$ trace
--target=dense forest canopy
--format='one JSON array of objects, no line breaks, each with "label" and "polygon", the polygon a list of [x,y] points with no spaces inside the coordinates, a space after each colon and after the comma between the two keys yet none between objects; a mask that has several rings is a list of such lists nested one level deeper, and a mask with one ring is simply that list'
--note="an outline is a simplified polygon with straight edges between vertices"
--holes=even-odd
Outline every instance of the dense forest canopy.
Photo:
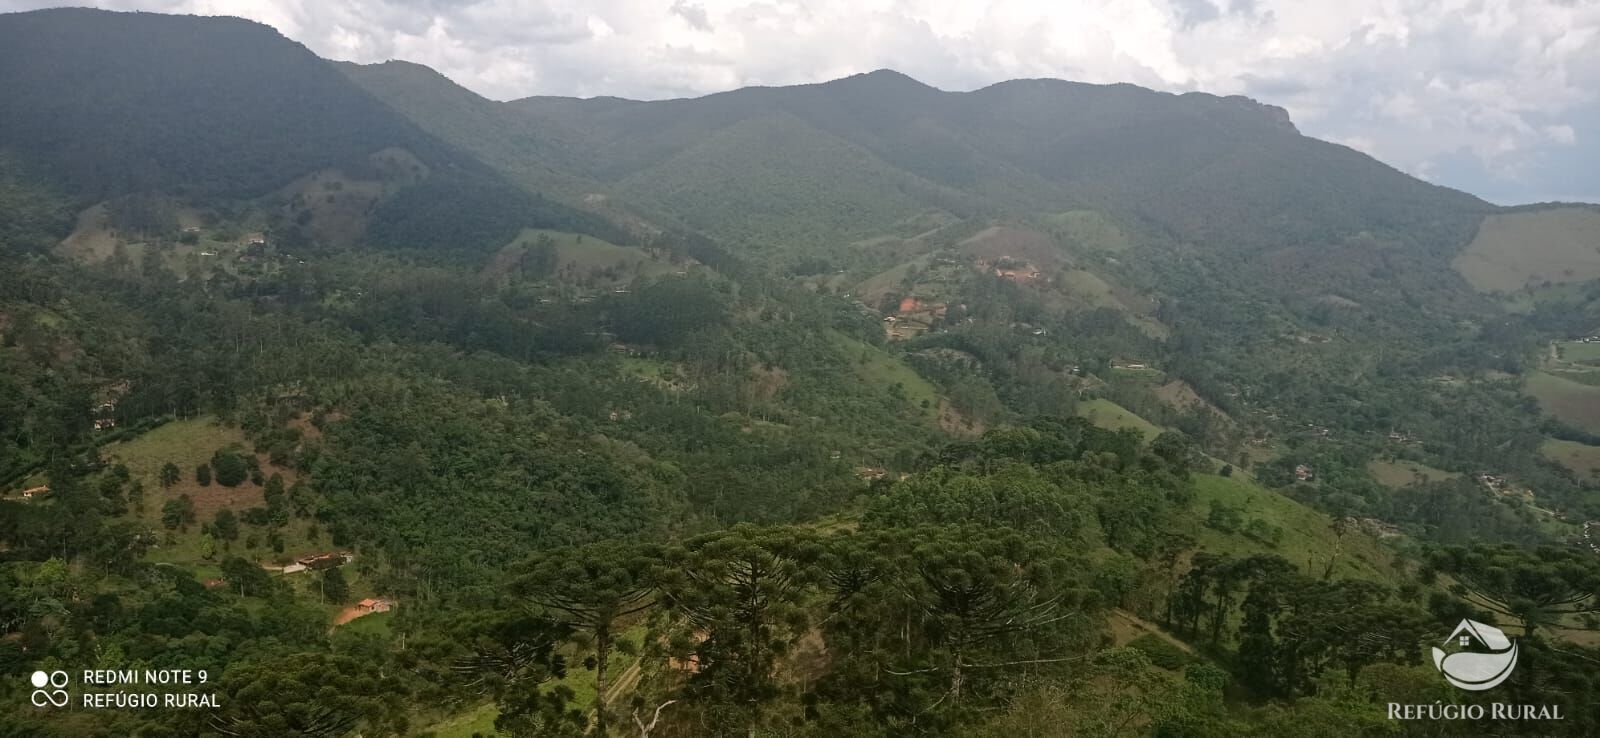
[{"label": "dense forest canopy", "polygon": [[[1600,517],[1600,292],[1568,249],[1584,220],[1561,208],[1532,209],[1506,228],[1564,276],[1511,291],[1481,291],[1456,269],[1463,250],[1499,254],[1479,225],[1498,208],[1300,134],[1282,111],[1247,99],[1029,79],[953,94],[887,70],[806,87],[748,89],[691,100],[485,100],[417,64],[332,64],[264,26],[235,19],[60,10],[0,15],[0,665],[0,733],[33,736],[1119,736],[1595,734],[1600,564],[1588,521]],[[205,669],[204,704],[178,709],[84,709],[83,696],[118,691],[73,681],[71,707],[34,707],[30,674],[128,669]],[[1464,619],[1517,640],[1516,673],[1483,694],[1450,687],[1431,654]],[[1560,710],[1562,721],[1394,721],[1389,703],[1467,710],[1494,702]]]}]

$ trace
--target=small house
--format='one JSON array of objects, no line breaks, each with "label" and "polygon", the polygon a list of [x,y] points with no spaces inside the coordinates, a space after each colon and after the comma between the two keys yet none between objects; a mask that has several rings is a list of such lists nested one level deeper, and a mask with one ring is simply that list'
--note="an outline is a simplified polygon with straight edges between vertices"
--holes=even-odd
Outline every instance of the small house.
[{"label": "small house", "polygon": [[1295,467],[1294,473],[1297,480],[1301,482],[1307,482],[1314,481],[1315,477],[1312,468],[1304,464],[1300,464]]},{"label": "small house", "polygon": [[50,492],[50,486],[39,486],[23,490],[21,494],[24,499],[33,499],[37,497],[42,497]]},{"label": "small house", "polygon": [[374,613],[389,612],[394,605],[393,601],[386,598],[367,598],[357,602],[357,611],[364,613]]}]

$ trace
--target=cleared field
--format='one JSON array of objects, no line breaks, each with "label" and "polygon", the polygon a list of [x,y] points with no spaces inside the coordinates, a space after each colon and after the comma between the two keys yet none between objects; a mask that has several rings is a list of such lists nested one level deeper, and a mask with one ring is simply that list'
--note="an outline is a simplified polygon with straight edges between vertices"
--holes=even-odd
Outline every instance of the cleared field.
[{"label": "cleared field", "polygon": [[1569,469],[1580,478],[1585,478],[1591,481],[1600,480],[1600,447],[1564,440],[1550,439],[1543,443],[1540,450],[1543,455]]},{"label": "cleared field", "polygon": [[1155,392],[1156,396],[1175,410],[1187,411],[1195,407],[1203,407],[1226,419],[1227,417],[1221,410],[1201,396],[1187,383],[1181,380],[1173,380],[1156,388]]},{"label": "cleared field", "polygon": [[1051,269],[1059,266],[1065,261],[1064,256],[1053,238],[1047,234],[1034,230],[1009,226],[992,226],[961,242],[959,246],[962,252],[976,259],[994,260],[1004,258],[1027,261],[1037,267],[1044,269]]},{"label": "cleared field", "polygon": [[[246,438],[238,429],[221,425],[209,418],[170,421],[132,440],[108,445],[103,453],[106,457],[127,466],[133,479],[141,482],[145,491],[145,518],[158,523],[161,505],[168,500],[186,494],[195,502],[197,521],[209,521],[217,511],[225,508],[237,511],[262,503],[261,489],[248,482],[232,489],[215,483],[202,487],[194,479],[197,466],[209,462],[215,451],[233,444],[245,444]],[[159,470],[168,462],[175,464],[181,472],[180,481],[165,490],[160,485]]]},{"label": "cleared field", "polygon": [[1167,377],[1161,370],[1148,367],[1141,368],[1121,367],[1112,366],[1111,375],[1120,380],[1142,383],[1153,386],[1159,385],[1166,381]]},{"label": "cleared field", "polygon": [[1087,419],[1096,426],[1113,430],[1130,429],[1138,430],[1145,435],[1146,440],[1152,439],[1162,432],[1160,428],[1111,401],[1103,398],[1098,398],[1080,403],[1075,410],[1078,415]]},{"label": "cleared field", "polygon": [[1566,207],[1491,215],[1484,219],[1474,240],[1453,262],[1452,266],[1478,290],[1486,292],[1520,290],[1523,286],[1580,282],[1600,278],[1600,209],[1582,207]]},{"label": "cleared field", "polygon": [[1526,383],[1526,391],[1535,398],[1545,412],[1565,423],[1590,432],[1600,432],[1600,386],[1589,385],[1543,372],[1529,373]]},{"label": "cleared field", "polygon": [[639,277],[652,277],[687,269],[687,265],[677,266],[656,258],[642,249],[617,245],[592,236],[552,230],[530,228],[522,231],[518,237],[501,249],[484,270],[486,276],[503,277],[519,264],[524,254],[544,238],[554,247],[554,262],[551,266],[551,275],[564,282],[610,286],[627,284]]},{"label": "cleared field", "polygon": [[[174,531],[174,542],[152,548],[146,556],[152,561],[202,566],[208,563],[203,557],[200,524],[211,522],[219,510],[228,509],[237,512],[264,504],[263,489],[247,480],[237,487],[227,487],[215,482],[203,487],[194,479],[197,466],[209,462],[215,451],[236,444],[250,448],[243,433],[237,428],[219,424],[209,417],[169,422],[130,440],[108,445],[101,453],[110,461],[127,465],[131,478],[141,483],[144,494],[143,503],[128,514],[153,530],[164,530],[160,519],[164,503],[185,494],[193,501],[196,522],[185,531]],[[230,543],[230,553],[251,558],[267,559],[306,553],[327,548],[326,538],[321,543],[308,540],[309,521],[294,519],[284,528],[285,551],[281,555],[265,547],[247,548],[243,539],[252,531],[246,527],[239,541]],[[287,487],[298,479],[293,469],[274,467],[263,454],[256,456],[264,475],[281,474]],[[180,480],[168,489],[160,485],[160,469],[169,461],[180,469]]]},{"label": "cleared field", "polygon": [[1053,278],[1064,307],[1074,310],[1090,310],[1103,307],[1122,312],[1127,320],[1154,338],[1164,338],[1170,335],[1170,329],[1151,316],[1158,304],[1146,296],[1108,281],[1105,277],[1085,269],[1072,268],[1063,270]]},{"label": "cleared field", "polygon": [[1046,229],[1067,245],[1072,247],[1115,252],[1123,251],[1131,247],[1131,239],[1122,229],[1097,211],[1087,210],[1075,210],[1043,216],[1042,221]]},{"label": "cleared field", "polygon": [[303,220],[308,231],[315,239],[328,243],[351,244],[359,240],[366,230],[368,215],[379,200],[387,194],[388,189],[383,182],[351,178],[339,171],[330,169],[307,175],[281,191],[278,196],[285,202],[282,206],[288,215]]},{"label": "cleared field", "polygon": [[1542,305],[1585,299],[1585,283],[1569,283],[1563,284],[1553,283],[1549,286],[1531,286],[1508,293],[1501,293],[1498,297],[1503,308],[1512,313],[1527,314],[1532,312]]},{"label": "cleared field", "polygon": [[888,292],[897,290],[913,269],[926,270],[932,259],[925,255],[904,262],[860,282],[852,290],[860,300],[871,306],[876,306]]},{"label": "cleared field", "polygon": [[1190,529],[1203,549],[1214,553],[1243,556],[1261,552],[1264,545],[1239,534],[1224,533],[1202,524],[1213,501],[1241,510],[1246,518],[1259,518],[1282,529],[1284,537],[1272,551],[1311,574],[1320,577],[1331,559],[1334,563],[1334,576],[1393,583],[1398,579],[1390,551],[1373,537],[1352,527],[1341,538],[1335,535],[1330,517],[1276,492],[1260,487],[1245,479],[1212,475],[1195,475],[1195,525]]},{"label": "cleared field", "polygon": [[832,337],[860,378],[869,384],[887,389],[899,383],[907,399],[913,406],[930,413],[940,404],[937,388],[908,365],[896,357],[881,349],[836,333]]},{"label": "cleared field", "polygon": [[1566,361],[1578,363],[1600,363],[1600,343],[1588,343],[1576,341],[1557,342],[1556,347],[1560,358]]},{"label": "cleared field", "polygon": [[1061,273],[1058,281],[1069,297],[1073,297],[1090,307],[1107,307],[1131,313],[1130,308],[1118,300],[1110,284],[1094,273],[1080,269],[1070,269]]},{"label": "cleared field", "polygon": [[1379,483],[1392,488],[1396,488],[1418,484],[1440,481],[1460,477],[1459,473],[1450,472],[1415,462],[1404,460],[1372,460],[1367,465],[1367,469]]},{"label": "cleared field", "polygon": [[85,262],[97,263],[109,258],[121,240],[115,236],[109,224],[109,213],[106,205],[102,203],[87,209],[79,214],[74,230],[60,244],[58,248],[59,253],[72,259]]},{"label": "cleared field", "polygon": [[340,630],[347,633],[355,633],[385,637],[390,636],[390,624],[394,616],[394,612],[378,612],[351,618],[341,625]]},{"label": "cleared field", "polygon": [[474,738],[478,736],[490,736],[497,735],[493,724],[499,713],[497,706],[492,703],[477,706],[440,722],[427,726],[426,732],[441,738]]},{"label": "cleared field", "polygon": [[281,189],[266,201],[300,223],[314,239],[328,243],[353,244],[365,233],[371,212],[380,201],[407,186],[422,181],[428,174],[428,167],[408,150],[390,147],[371,154],[359,177],[337,168],[326,169],[304,176]]}]

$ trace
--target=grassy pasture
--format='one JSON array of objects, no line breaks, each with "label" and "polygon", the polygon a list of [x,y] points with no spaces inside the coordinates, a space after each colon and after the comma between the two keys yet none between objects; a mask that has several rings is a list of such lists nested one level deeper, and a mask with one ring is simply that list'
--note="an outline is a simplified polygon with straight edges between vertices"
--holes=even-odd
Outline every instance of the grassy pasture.
[{"label": "grassy pasture", "polygon": [[349,621],[339,628],[343,632],[381,636],[386,638],[391,634],[390,625],[394,615],[392,611],[367,614]]},{"label": "grassy pasture", "polygon": [[1040,269],[1055,269],[1067,261],[1052,237],[1035,230],[1010,226],[992,226],[961,242],[959,246],[963,252],[976,259],[995,260],[1003,258],[1026,261]]},{"label": "grassy pasture", "polygon": [[1600,364],[1600,343],[1587,343],[1574,341],[1556,343],[1560,358],[1570,362],[1590,364]]},{"label": "grassy pasture", "polygon": [[1526,391],[1536,399],[1543,410],[1561,421],[1590,432],[1600,432],[1600,387],[1579,382],[1545,372],[1534,372],[1529,374],[1526,383]]},{"label": "grassy pasture", "polygon": [[476,706],[427,727],[426,731],[440,738],[473,738],[477,736],[492,736],[497,734],[493,724],[499,713],[497,706],[491,703]]},{"label": "grassy pasture", "polygon": [[1422,483],[1441,481],[1458,477],[1460,474],[1439,469],[1412,461],[1402,460],[1378,460],[1374,459],[1367,464],[1367,469],[1379,483],[1391,488],[1397,488]]},{"label": "grassy pasture", "polygon": [[1265,545],[1237,533],[1224,533],[1203,524],[1213,501],[1241,510],[1246,518],[1259,518],[1283,530],[1283,537],[1273,551],[1312,575],[1320,576],[1330,560],[1335,560],[1334,576],[1392,583],[1398,579],[1389,550],[1373,537],[1359,530],[1348,530],[1340,540],[1334,533],[1331,518],[1277,492],[1263,488],[1246,479],[1211,475],[1195,475],[1195,524],[1190,529],[1203,549],[1213,553],[1244,556],[1262,551]]},{"label": "grassy pasture", "polygon": [[1059,283],[1068,296],[1076,299],[1088,307],[1108,307],[1126,312],[1131,310],[1116,297],[1111,285],[1094,273],[1080,269],[1071,269],[1062,272],[1059,278]]},{"label": "grassy pasture", "polygon": [[1122,312],[1129,321],[1154,338],[1164,338],[1171,334],[1169,329],[1149,315],[1157,306],[1149,298],[1129,289],[1114,284],[1098,274],[1086,269],[1063,269],[1056,277],[1056,286],[1065,299],[1067,307],[1080,310],[1104,307]]},{"label": "grassy pasture", "polygon": [[[164,503],[187,494],[195,507],[195,523],[185,531],[173,531],[174,542],[151,549],[146,557],[152,561],[205,567],[214,565],[226,553],[264,560],[328,549],[325,537],[319,542],[307,540],[311,522],[292,518],[282,532],[286,548],[281,555],[266,546],[263,533],[258,548],[246,548],[245,539],[257,529],[242,525],[240,538],[224,549],[220,540],[216,558],[208,563],[202,556],[201,524],[211,522],[219,510],[228,509],[236,513],[264,504],[263,489],[248,480],[232,489],[216,482],[204,487],[195,482],[195,468],[209,461],[216,450],[238,443],[249,453],[250,445],[240,429],[220,424],[215,419],[207,417],[169,422],[130,440],[109,444],[101,452],[109,461],[127,465],[131,478],[141,484],[145,494],[141,506],[130,509],[129,516],[152,530],[165,531],[160,519]],[[286,488],[297,480],[294,470],[271,465],[263,453],[256,457],[264,475],[282,474]],[[180,480],[170,488],[160,486],[160,469],[169,461],[180,469]]]},{"label": "grassy pasture", "polygon": [[913,269],[926,270],[931,263],[931,256],[924,255],[906,261],[866,279],[855,285],[852,290],[858,298],[870,306],[876,307],[885,294],[898,290]]},{"label": "grassy pasture", "polygon": [[[642,249],[617,245],[592,236],[544,229],[529,229],[522,230],[519,236],[500,250],[484,270],[486,276],[503,277],[516,267],[525,252],[536,244],[541,237],[549,238],[555,249],[555,262],[552,274],[559,281],[610,286],[625,285],[640,277],[652,277],[687,269],[656,258]],[[608,269],[613,273],[609,276],[604,274]]]},{"label": "grassy pasture", "polygon": [[1542,444],[1540,450],[1543,455],[1569,469],[1581,479],[1592,481],[1600,480],[1600,447],[1565,440],[1549,439]]},{"label": "grassy pasture", "polygon": [[887,388],[899,383],[908,401],[915,407],[922,408],[925,401],[928,408],[936,408],[939,403],[938,391],[935,386],[898,358],[879,348],[835,333],[833,338],[843,355],[848,358],[858,377],[870,385]]},{"label": "grassy pasture", "polygon": [[1076,210],[1042,216],[1041,221],[1047,230],[1069,246],[1103,251],[1118,252],[1127,250],[1132,244],[1130,237],[1113,222],[1097,211],[1087,210]]},{"label": "grassy pasture", "polygon": [[1157,397],[1170,407],[1179,411],[1187,411],[1195,407],[1202,407],[1215,413],[1220,417],[1231,422],[1231,419],[1216,406],[1196,392],[1192,386],[1182,380],[1174,379],[1156,388],[1154,392]]},{"label": "grassy pasture", "polygon": [[1087,419],[1096,426],[1112,430],[1119,430],[1127,428],[1137,430],[1144,434],[1147,441],[1162,433],[1162,429],[1108,399],[1098,398],[1080,403],[1075,410],[1078,415]]},{"label": "grassy pasture", "polygon": [[[233,489],[215,483],[202,487],[195,480],[196,467],[209,461],[216,450],[234,444],[246,444],[246,439],[239,429],[218,424],[213,418],[197,418],[166,423],[133,439],[108,445],[103,452],[106,457],[127,466],[133,479],[142,483],[145,492],[144,519],[158,527],[161,505],[186,493],[194,501],[198,521],[208,521],[221,509],[242,510],[262,503],[261,489],[247,482]],[[181,472],[180,482],[164,490],[159,483],[160,468],[168,462],[174,463]]]},{"label": "grassy pasture", "polygon": [[1585,282],[1600,277],[1600,209],[1584,207],[1564,207],[1539,210],[1489,215],[1484,219],[1474,240],[1451,264],[1473,287],[1484,292],[1509,292],[1533,285]]}]

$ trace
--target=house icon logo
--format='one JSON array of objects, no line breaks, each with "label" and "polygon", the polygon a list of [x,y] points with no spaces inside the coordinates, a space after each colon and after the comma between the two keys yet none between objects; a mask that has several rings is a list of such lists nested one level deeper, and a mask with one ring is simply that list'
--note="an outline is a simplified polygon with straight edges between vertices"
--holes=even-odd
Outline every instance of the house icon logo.
[{"label": "house icon logo", "polygon": [[1517,645],[1498,628],[1469,619],[1463,619],[1445,642],[1456,646],[1459,650],[1449,653],[1437,647],[1431,648],[1434,664],[1449,683],[1464,690],[1483,691],[1497,686],[1510,676],[1516,666],[1518,655]]}]

